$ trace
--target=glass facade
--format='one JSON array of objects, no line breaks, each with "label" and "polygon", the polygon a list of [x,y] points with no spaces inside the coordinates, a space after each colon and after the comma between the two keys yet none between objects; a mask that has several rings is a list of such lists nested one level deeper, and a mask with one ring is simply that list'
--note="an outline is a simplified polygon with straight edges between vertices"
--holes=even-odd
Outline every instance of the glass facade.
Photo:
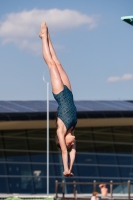
[{"label": "glass facade", "polygon": [[[54,141],[55,133],[55,129],[50,129],[50,163],[49,167],[50,179],[50,193],[55,193],[55,180],[71,182],[73,181],[82,182],[92,182],[95,180],[98,182],[108,182],[112,180],[114,182],[125,182],[133,180],[133,127],[117,127],[78,128],[75,131],[77,153],[75,163],[73,167],[73,172],[75,176],[72,178],[65,178],[62,173],[63,169],[62,160],[60,150],[56,146]],[[41,129],[39,130],[21,130],[1,131],[0,134],[0,193],[28,193],[33,194],[46,193],[46,130]],[[78,193],[92,193],[94,187],[90,185],[78,185],[77,188]],[[112,188],[114,193],[127,193],[127,187],[123,185],[123,186],[116,185]],[[68,185],[65,189],[66,193],[73,193],[73,187]],[[61,192],[62,187],[59,187],[59,192]]]}]

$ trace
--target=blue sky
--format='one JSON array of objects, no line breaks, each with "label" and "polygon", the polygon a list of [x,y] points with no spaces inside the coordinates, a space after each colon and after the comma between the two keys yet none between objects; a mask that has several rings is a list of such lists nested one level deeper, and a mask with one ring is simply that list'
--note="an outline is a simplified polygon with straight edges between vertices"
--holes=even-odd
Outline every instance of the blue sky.
[{"label": "blue sky", "polygon": [[[133,26],[121,21],[121,17],[133,15],[133,0],[113,0],[109,1],[105,0],[69,0],[65,1],[59,0],[22,0],[3,0],[0,5],[0,100],[46,100],[46,85],[43,81],[43,76],[45,76],[46,80],[50,81],[46,64],[43,60],[41,50],[41,41],[38,36],[41,21],[46,21],[48,25],[52,40],[58,57],[66,71],[70,79],[75,100],[133,100],[133,94],[132,90],[133,80]],[[50,99],[53,100],[53,98],[50,87]]]}]

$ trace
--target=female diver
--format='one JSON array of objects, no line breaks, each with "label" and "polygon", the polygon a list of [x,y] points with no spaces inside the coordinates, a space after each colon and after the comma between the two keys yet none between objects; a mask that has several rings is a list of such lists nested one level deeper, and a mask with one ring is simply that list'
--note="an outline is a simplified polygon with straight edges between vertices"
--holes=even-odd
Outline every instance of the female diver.
[{"label": "female diver", "polygon": [[[67,75],[57,57],[51,42],[50,37],[48,30],[48,28],[45,22],[44,21],[41,25],[39,36],[42,40],[42,51],[43,57],[45,61],[48,66],[50,74],[53,95],[58,104],[58,108],[57,125],[57,129],[56,142],[57,146],[61,148],[62,153],[62,157],[64,168],[64,173],[63,171],[64,176],[68,177],[75,176],[72,172],[72,167],[75,159],[76,149],[74,131],[77,121],[76,107],[75,107],[72,94],[70,82]],[[68,153],[69,151],[70,161],[69,167],[68,164]]]}]

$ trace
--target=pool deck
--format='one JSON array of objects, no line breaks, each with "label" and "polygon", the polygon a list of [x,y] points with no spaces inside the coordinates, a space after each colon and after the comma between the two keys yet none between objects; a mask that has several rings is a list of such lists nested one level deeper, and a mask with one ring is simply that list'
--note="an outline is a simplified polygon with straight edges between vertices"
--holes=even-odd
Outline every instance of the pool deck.
[{"label": "pool deck", "polygon": [[[0,199],[13,198],[13,197],[16,198],[14,197],[18,198],[16,197],[23,199],[43,199],[47,198],[47,195],[45,194],[18,194],[14,193],[16,194],[0,194]],[[87,199],[85,200],[89,199],[90,200],[92,194],[77,194],[75,199],[73,194],[65,194],[64,199],[62,195],[63,194],[58,194],[58,196],[59,197],[55,198],[55,194],[49,194],[49,198],[52,198],[58,200],[64,200],[62,199],[70,200],[79,199],[77,200]],[[110,200],[129,200],[128,195],[129,194],[113,194],[113,196],[111,199],[110,194],[109,194],[108,198],[102,198],[99,194],[99,199]],[[133,194],[131,194],[130,199],[133,199]]]},{"label": "pool deck", "polygon": [[[35,195],[31,194],[0,194],[0,199],[12,198],[16,197],[17,199],[17,197],[23,199],[46,199],[47,197],[47,195],[45,194],[33,194]],[[85,199],[87,200],[88,199],[90,200],[92,194],[77,194],[75,199],[73,194],[65,194],[64,198],[63,199],[62,194],[58,194],[57,200],[72,200],[76,199],[80,200]],[[106,200],[110,199],[115,200],[129,200],[128,195],[129,194],[113,194],[113,197],[111,198],[109,193],[109,196],[107,198],[103,197],[102,198],[99,194],[99,199],[103,200],[102,199]],[[55,199],[55,194],[49,194],[49,198],[51,199]],[[133,199],[133,194],[131,194],[130,199]]]}]

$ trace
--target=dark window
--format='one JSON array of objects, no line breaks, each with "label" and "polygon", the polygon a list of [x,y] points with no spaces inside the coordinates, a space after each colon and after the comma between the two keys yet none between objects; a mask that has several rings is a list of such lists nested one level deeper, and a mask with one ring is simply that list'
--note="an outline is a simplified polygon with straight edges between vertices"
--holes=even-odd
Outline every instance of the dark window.
[{"label": "dark window", "polygon": [[114,179],[116,177],[120,177],[119,170],[118,172],[118,167],[114,166],[115,167],[110,166],[112,167],[106,166],[108,167],[103,166],[99,166],[99,170],[101,178],[102,177],[111,177],[109,178]]},{"label": "dark window", "polygon": [[124,154],[131,155],[133,150],[133,145],[129,144],[115,144],[115,147],[116,153],[120,154]]},{"label": "dark window", "polygon": [[109,142],[107,143],[112,142],[113,142],[113,136],[110,128],[100,128],[102,129],[98,128],[93,128],[93,133],[94,141],[96,142],[100,141],[105,142]]},{"label": "dark window", "polygon": [[[115,182],[127,181],[129,178],[132,182],[133,176],[132,166],[133,161],[132,157],[133,147],[132,143],[133,133],[133,128],[129,127],[97,127],[95,128],[76,128],[75,132],[76,140],[76,148],[77,152],[74,166],[72,172],[76,175],[72,178],[65,178],[63,175],[63,166],[61,152],[57,147],[54,140],[56,131],[55,129],[50,129],[50,137],[49,144],[50,150],[49,159],[50,193],[55,193],[55,180],[62,181],[71,182],[75,181],[80,182],[93,182],[95,180],[98,182],[108,182],[111,180]],[[0,181],[0,193],[46,193],[47,169],[47,142],[46,138],[47,136],[46,129],[38,130],[6,131],[0,132]],[[78,193],[92,193],[94,189],[92,184],[90,185],[77,185],[76,188]],[[113,192],[118,193],[127,192],[127,184],[123,186],[117,185],[113,185]],[[73,185],[67,185],[65,188],[66,193],[73,193]],[[59,185],[59,193],[62,193],[62,187]],[[98,185],[95,188],[100,192]],[[133,187],[131,185],[131,191],[133,191]]]},{"label": "dark window", "polygon": [[7,163],[7,171],[8,175],[12,175],[17,176],[15,175],[20,176],[29,176],[30,175],[31,177],[31,173],[30,164],[21,164],[15,163],[17,164]]},{"label": "dark window", "polygon": [[96,155],[94,154],[90,154],[85,152],[83,153],[77,153],[76,156],[75,163],[88,164],[96,164],[97,163],[96,160]]},{"label": "dark window", "polygon": [[29,139],[28,141],[29,145],[29,149],[33,151],[46,151],[46,140],[42,139],[41,140],[39,139]]},{"label": "dark window", "polygon": [[25,150],[26,149],[27,151],[27,142],[26,138],[16,138],[9,136],[11,137],[4,137],[4,145],[5,149],[18,150]]},{"label": "dark window", "polygon": [[101,155],[97,154],[97,156],[98,164],[102,164],[109,165],[109,164],[116,165],[117,163],[116,157],[114,153],[114,155],[110,155],[106,154],[107,155]]},{"label": "dark window", "polygon": [[90,165],[86,166],[82,165],[77,165],[78,176],[86,177],[90,178],[88,177],[98,177],[99,176],[98,171],[98,170],[97,166],[88,166]]},{"label": "dark window", "polygon": [[0,150],[0,161],[5,161],[4,151]]},{"label": "dark window", "polygon": [[10,161],[15,162],[29,162],[30,161],[29,158],[29,153],[24,151],[21,151],[17,150],[19,151],[15,151],[11,150],[13,151],[8,150],[8,152],[6,149],[5,153],[6,157],[6,161],[12,162]]},{"label": "dark window", "polygon": [[4,163],[0,163],[0,175],[6,175],[6,164]]},{"label": "dark window", "polygon": [[29,193],[27,194],[32,193],[30,194],[34,193],[34,191],[33,178],[31,177],[26,177],[22,176],[24,177],[10,177],[8,178],[9,182],[9,185],[10,193],[26,193],[24,194]]},{"label": "dark window", "polygon": [[76,140],[76,148],[77,152],[94,152],[94,143],[93,142],[85,141],[86,140],[82,141]]},{"label": "dark window", "polygon": [[121,167],[119,168],[120,172],[120,175],[125,178],[133,178],[133,167],[131,166],[129,167]]},{"label": "dark window", "polygon": [[133,156],[128,156],[124,155],[126,156],[122,155],[124,156],[117,155],[118,163],[121,165],[131,165],[129,166],[133,165]]},{"label": "dark window", "polygon": [[8,181],[8,178],[6,177],[2,178],[4,177],[0,177],[0,191],[1,195],[3,193],[10,193]]},{"label": "dark window", "polygon": [[100,142],[102,143],[95,142],[95,151],[98,153],[114,153],[115,152],[114,145],[113,143],[109,144],[111,143],[104,143]]},{"label": "dark window", "polygon": [[38,163],[43,162],[41,163],[45,162],[46,164],[46,158],[47,160],[46,155],[46,153],[35,153],[37,152],[34,153],[30,152],[30,158],[31,162],[35,162]]}]

